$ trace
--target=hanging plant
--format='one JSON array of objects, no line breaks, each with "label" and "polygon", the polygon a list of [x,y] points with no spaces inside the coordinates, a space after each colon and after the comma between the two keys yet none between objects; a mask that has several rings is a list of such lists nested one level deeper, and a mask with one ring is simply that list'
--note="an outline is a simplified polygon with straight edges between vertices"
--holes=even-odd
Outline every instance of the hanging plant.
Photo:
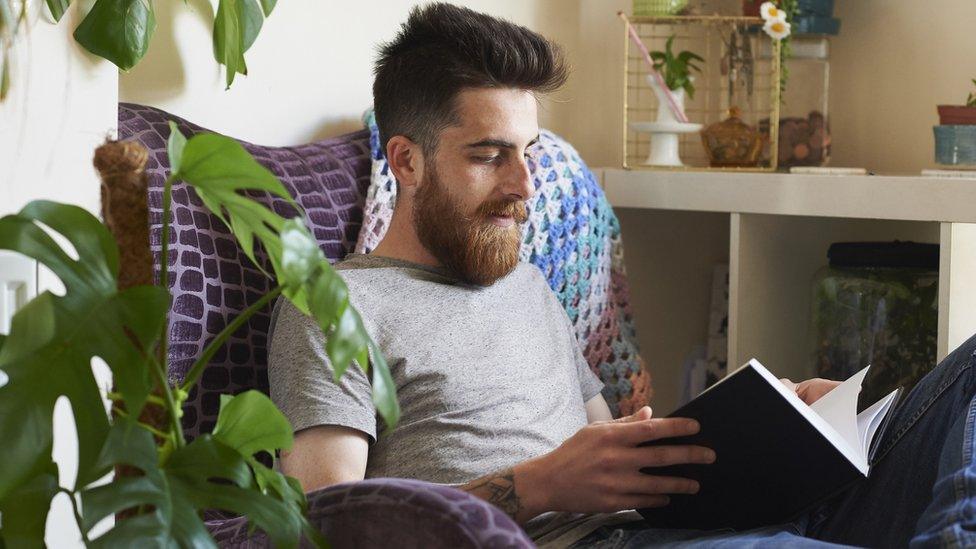
[{"label": "hanging plant", "polygon": [[[73,37],[86,50],[113,63],[125,72],[139,63],[147,52],[156,27],[156,21],[152,0],[96,0],[90,11],[74,31]],[[237,74],[247,75],[247,69],[244,54],[253,44],[262,27],[264,19],[269,16],[276,5],[277,0],[219,0],[213,26],[213,47],[215,60],[226,68],[226,89],[230,88]],[[21,27],[27,24],[27,0],[0,0],[0,102],[5,98],[10,86],[10,51]],[[44,0],[56,24],[60,21],[70,5],[71,0]]]}]

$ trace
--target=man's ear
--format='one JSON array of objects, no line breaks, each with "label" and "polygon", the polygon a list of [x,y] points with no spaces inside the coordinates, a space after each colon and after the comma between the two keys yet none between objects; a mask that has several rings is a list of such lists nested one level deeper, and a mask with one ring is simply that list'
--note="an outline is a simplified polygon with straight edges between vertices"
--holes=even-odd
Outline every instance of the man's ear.
[{"label": "man's ear", "polygon": [[423,179],[424,159],[420,146],[408,138],[402,135],[395,135],[389,139],[386,148],[386,155],[389,166],[399,184],[406,187],[414,187]]}]

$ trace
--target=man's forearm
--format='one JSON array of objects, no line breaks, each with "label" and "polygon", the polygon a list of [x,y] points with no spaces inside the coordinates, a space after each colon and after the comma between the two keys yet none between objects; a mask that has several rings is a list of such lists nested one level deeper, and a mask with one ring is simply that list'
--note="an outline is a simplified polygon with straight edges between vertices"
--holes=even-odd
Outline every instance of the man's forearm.
[{"label": "man's forearm", "polygon": [[539,482],[539,475],[543,470],[537,460],[531,460],[512,467],[481,477],[458,488],[495,505],[518,523],[523,524],[546,510],[545,496],[542,492],[543,483]]}]

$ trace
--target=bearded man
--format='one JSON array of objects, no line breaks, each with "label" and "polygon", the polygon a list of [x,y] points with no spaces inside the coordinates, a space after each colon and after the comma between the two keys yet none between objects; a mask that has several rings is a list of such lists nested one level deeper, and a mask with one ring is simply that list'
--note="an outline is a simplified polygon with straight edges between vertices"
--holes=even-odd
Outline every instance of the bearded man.
[{"label": "bearded man", "polygon": [[[382,48],[375,72],[374,103],[383,150],[398,184],[398,200],[387,235],[370,255],[352,254],[335,266],[349,288],[350,298],[390,366],[403,416],[396,428],[379,438],[369,380],[359,368],[351,368],[335,383],[323,336],[315,322],[281,299],[272,316],[269,370],[271,396],[297,432],[292,450],[282,454],[281,468],[309,491],[338,483],[374,477],[402,477],[453,485],[495,504],[516,520],[536,542],[557,545],[600,543],[607,537],[636,546],[693,538],[701,533],[648,530],[634,509],[669,504],[668,494],[693,494],[700,488],[694,480],[641,473],[641,468],[690,463],[709,464],[717,458],[709,448],[676,444],[638,448],[643,441],[693,435],[700,428],[692,419],[652,417],[648,406],[629,417],[613,420],[601,393],[602,384],[584,361],[567,315],[536,266],[517,262],[526,201],[535,193],[526,158],[539,133],[536,95],[559,88],[567,74],[558,49],[539,35],[517,25],[451,5],[435,4],[414,10],[396,38]],[[921,438],[901,436],[925,420],[925,431],[942,441],[948,428],[937,416],[960,417],[974,385],[970,368],[966,387],[946,390],[971,361],[960,360],[922,382],[889,430],[908,442],[890,441],[891,455],[879,467],[882,480],[852,495],[827,536],[855,540],[862,526],[887,515],[892,480],[903,470],[898,460],[915,458]],[[744,535],[743,542],[815,543],[797,536],[799,526]],[[812,380],[795,387],[803,400],[813,402],[836,384]],[[904,536],[905,523],[867,529],[872,536]],[[908,502],[924,501],[932,481],[912,488]]]}]

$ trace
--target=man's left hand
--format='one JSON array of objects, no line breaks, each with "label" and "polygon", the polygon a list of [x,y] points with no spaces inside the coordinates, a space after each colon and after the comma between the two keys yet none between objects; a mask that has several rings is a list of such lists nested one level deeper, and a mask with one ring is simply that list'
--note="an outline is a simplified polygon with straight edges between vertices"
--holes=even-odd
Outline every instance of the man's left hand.
[{"label": "man's left hand", "polygon": [[819,378],[815,378],[804,381],[797,384],[790,381],[789,379],[784,378],[779,380],[790,389],[794,391],[808,405],[812,404],[836,387],[842,382]]}]

